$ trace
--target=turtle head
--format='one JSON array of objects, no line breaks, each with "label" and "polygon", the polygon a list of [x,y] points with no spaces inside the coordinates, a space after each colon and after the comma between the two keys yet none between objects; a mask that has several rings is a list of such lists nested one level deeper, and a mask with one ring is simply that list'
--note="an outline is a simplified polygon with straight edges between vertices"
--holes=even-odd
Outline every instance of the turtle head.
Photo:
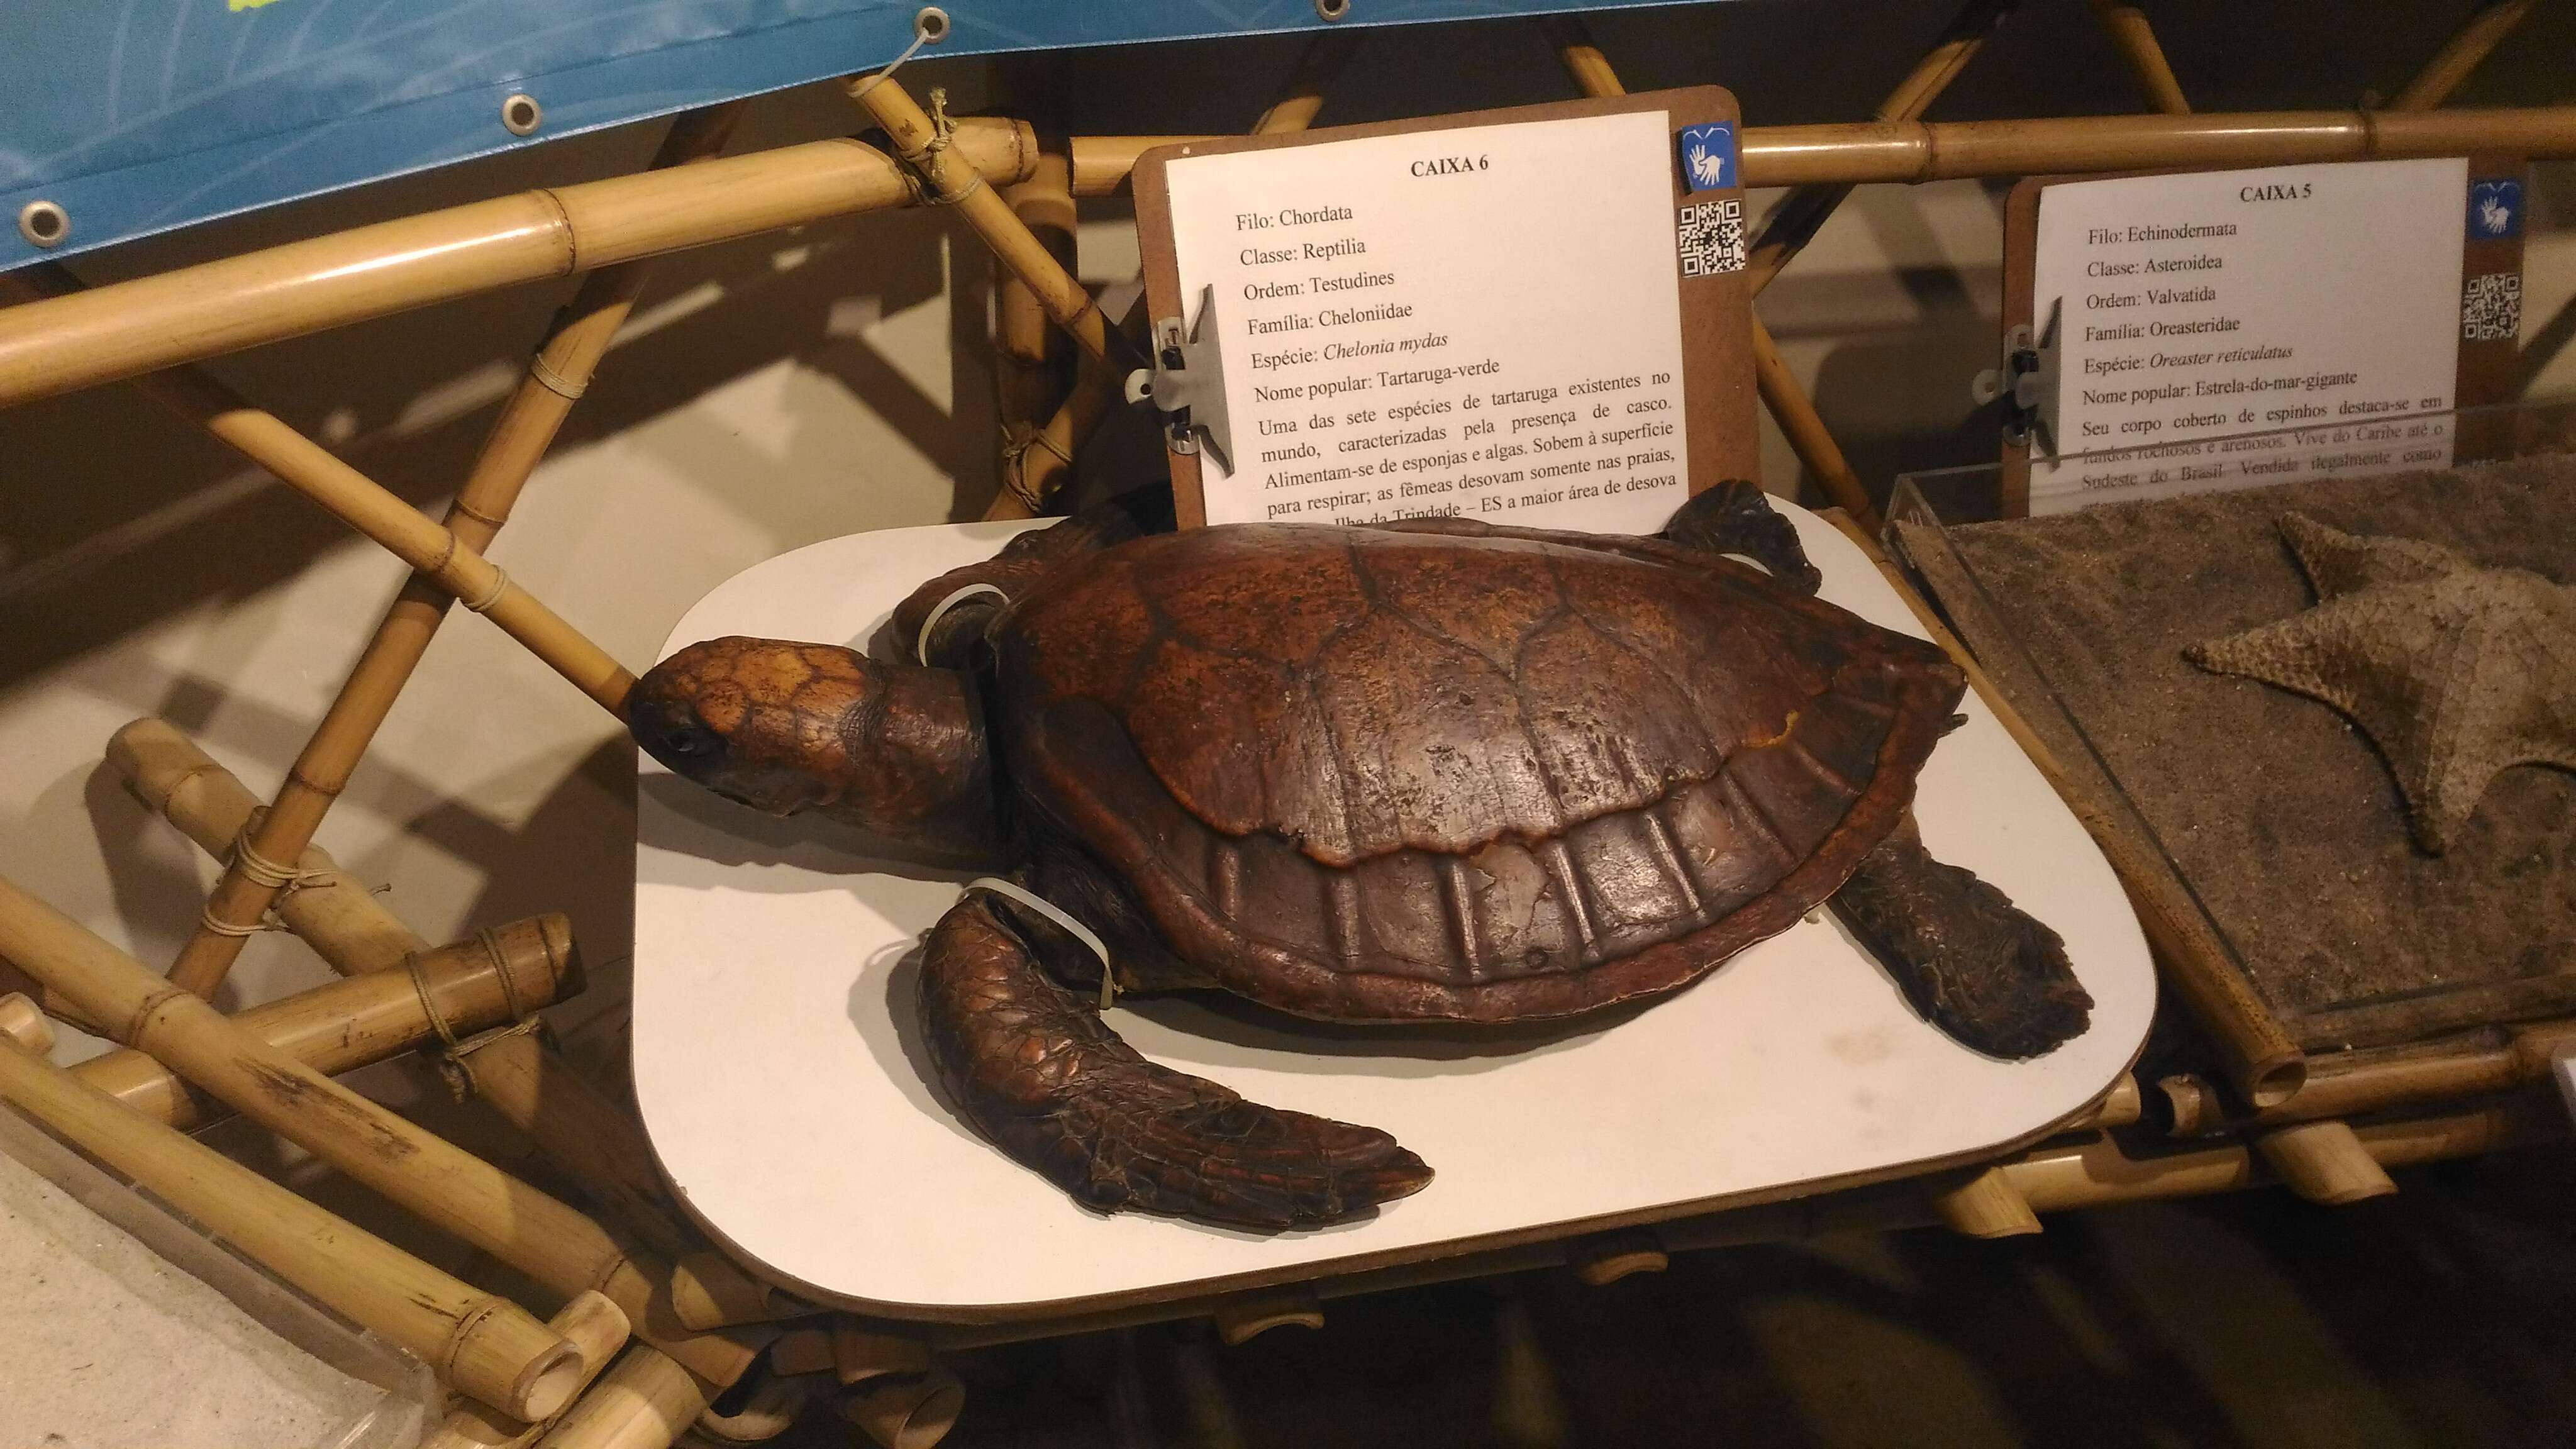
[{"label": "turtle head", "polygon": [[626,700],[625,717],[636,743],[669,769],[725,797],[781,817],[807,808],[891,837],[956,848],[987,844],[994,838],[995,806],[983,721],[965,677],[954,671],[878,662],[846,647],[734,636],[688,645],[639,678]]}]

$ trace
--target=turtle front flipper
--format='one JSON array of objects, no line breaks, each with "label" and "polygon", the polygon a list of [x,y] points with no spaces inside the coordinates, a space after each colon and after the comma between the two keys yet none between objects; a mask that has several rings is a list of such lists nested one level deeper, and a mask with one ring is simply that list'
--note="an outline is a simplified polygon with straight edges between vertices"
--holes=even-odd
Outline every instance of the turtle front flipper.
[{"label": "turtle front flipper", "polygon": [[1660,537],[1670,542],[1712,553],[1743,556],[1757,563],[1784,586],[1809,596],[1818,592],[1822,576],[1804,552],[1794,526],[1772,506],[1767,495],[1757,484],[1744,480],[1727,480],[1689,499],[1669,520]]},{"label": "turtle front flipper", "polygon": [[1977,1051],[2017,1060],[2042,1055],[2085,1031],[2093,1001],[2073,972],[2058,933],[2015,907],[2003,892],[1964,869],[1941,863],[1927,853],[1909,813],[1830,900],[1837,915],[1890,972],[1915,1008],[1942,1031]]},{"label": "turtle front flipper", "polygon": [[1331,1224],[1420,1189],[1432,1176],[1427,1166],[1383,1132],[1253,1103],[1215,1083],[1153,1064],[1118,1039],[1086,1002],[1048,975],[1024,938],[986,896],[971,892],[932,930],[921,973],[919,1001],[930,1057],[952,1101],[985,1139],[1097,1210],[1132,1208],[1259,1228],[1280,1229]]}]

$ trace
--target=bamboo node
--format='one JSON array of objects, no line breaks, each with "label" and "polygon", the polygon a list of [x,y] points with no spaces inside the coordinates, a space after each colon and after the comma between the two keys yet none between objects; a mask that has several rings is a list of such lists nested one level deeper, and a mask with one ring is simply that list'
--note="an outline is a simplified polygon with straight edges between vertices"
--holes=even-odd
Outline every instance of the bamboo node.
[{"label": "bamboo node", "polygon": [[[569,401],[579,400],[586,392],[587,382],[568,379],[549,365],[540,352],[530,357],[527,372],[531,379]],[[499,520],[483,520],[497,523]]]}]

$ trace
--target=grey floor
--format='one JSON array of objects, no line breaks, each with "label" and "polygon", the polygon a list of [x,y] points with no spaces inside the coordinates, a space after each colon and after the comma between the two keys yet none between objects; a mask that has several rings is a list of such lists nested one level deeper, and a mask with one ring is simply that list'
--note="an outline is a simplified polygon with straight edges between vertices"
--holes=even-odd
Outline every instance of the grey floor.
[{"label": "grey floor", "polygon": [[1320,1333],[1284,1328],[1228,1350],[1202,1328],[1166,1327],[982,1352],[960,1361],[970,1399],[950,1446],[1255,1449],[1290,1446],[1750,1446],[2075,1445],[2222,1446],[2576,1445],[2576,1149],[2561,1145],[2400,1173],[2400,1196],[2328,1211],[2273,1192],[2055,1216],[2039,1238],[1979,1243],[1932,1230],[1685,1255],[1668,1270],[1592,1290],[1561,1271],[1335,1302]]}]

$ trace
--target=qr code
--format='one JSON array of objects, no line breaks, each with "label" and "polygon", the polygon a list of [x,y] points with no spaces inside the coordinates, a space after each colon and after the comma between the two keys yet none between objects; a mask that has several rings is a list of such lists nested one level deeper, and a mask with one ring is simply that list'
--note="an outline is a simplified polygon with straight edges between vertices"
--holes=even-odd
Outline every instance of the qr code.
[{"label": "qr code", "polygon": [[1730,198],[1681,207],[1678,217],[1677,239],[1683,277],[1715,276],[1743,270],[1747,262],[1742,198]]},{"label": "qr code", "polygon": [[2461,311],[2463,340],[2474,342],[2516,339],[2519,333],[2522,279],[2518,272],[2501,272],[2470,277],[2465,284]]}]

